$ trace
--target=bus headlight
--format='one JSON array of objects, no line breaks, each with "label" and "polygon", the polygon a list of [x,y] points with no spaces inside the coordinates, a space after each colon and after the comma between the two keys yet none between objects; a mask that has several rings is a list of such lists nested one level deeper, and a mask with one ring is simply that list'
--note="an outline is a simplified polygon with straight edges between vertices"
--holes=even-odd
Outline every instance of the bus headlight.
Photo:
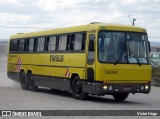
[{"label": "bus headlight", "polygon": [[107,90],[108,87],[107,86],[103,86],[103,90]]},{"label": "bus headlight", "polygon": [[147,84],[145,87],[145,90],[148,90],[149,88],[149,86]]}]

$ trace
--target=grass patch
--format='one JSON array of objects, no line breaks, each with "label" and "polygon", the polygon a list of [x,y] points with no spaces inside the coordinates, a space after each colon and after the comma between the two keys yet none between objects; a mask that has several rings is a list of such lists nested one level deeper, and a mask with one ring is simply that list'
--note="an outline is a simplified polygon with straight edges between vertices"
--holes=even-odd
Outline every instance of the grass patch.
[{"label": "grass patch", "polygon": [[160,78],[160,66],[156,67],[153,67],[152,70],[152,77],[155,77]]},{"label": "grass patch", "polygon": [[160,82],[158,82],[153,79],[152,81],[152,85],[160,87]]}]

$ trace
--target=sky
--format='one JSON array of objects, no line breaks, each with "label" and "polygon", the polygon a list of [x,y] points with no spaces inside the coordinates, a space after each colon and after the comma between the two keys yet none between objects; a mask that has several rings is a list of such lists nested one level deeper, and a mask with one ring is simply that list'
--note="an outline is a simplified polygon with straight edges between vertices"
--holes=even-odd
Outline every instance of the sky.
[{"label": "sky", "polygon": [[[134,17],[136,19],[135,26],[143,27],[147,29],[148,35],[150,41],[156,41],[160,42],[160,0],[0,0],[0,41],[5,39],[9,39],[10,35],[12,34],[28,32],[44,30],[35,28],[57,28],[73,26],[79,25],[88,24],[92,22],[99,22],[114,23],[131,25],[131,21]],[[35,27],[33,28],[21,28],[23,27]],[[13,28],[7,28],[9,27],[15,27]]]}]

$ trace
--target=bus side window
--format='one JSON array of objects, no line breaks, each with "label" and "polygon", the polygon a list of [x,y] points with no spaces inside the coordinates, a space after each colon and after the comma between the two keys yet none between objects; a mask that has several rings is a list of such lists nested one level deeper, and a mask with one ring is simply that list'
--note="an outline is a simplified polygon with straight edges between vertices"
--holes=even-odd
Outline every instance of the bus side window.
[{"label": "bus side window", "polygon": [[34,45],[35,39],[34,38],[30,38],[29,40],[28,38],[28,43],[29,41],[28,46],[28,50],[29,52],[33,52],[34,50]]},{"label": "bus side window", "polygon": [[88,53],[88,65],[92,65],[94,62],[95,53],[94,50],[94,43],[95,35],[94,34],[90,34],[89,39]]},{"label": "bus side window", "polygon": [[86,33],[83,33],[82,44],[81,50],[85,50],[86,40]]},{"label": "bus side window", "polygon": [[86,38],[86,34],[84,33],[78,33],[74,34],[71,34],[70,43],[70,50],[85,50]]},{"label": "bus side window", "polygon": [[66,50],[70,50],[70,43],[71,35],[67,35],[67,46]]},{"label": "bus side window", "polygon": [[76,35],[75,33],[75,38],[74,45],[75,43],[74,47],[74,50],[81,50],[82,48],[83,34],[82,33],[78,33]]},{"label": "bus side window", "polygon": [[34,38],[34,40],[33,51],[37,51],[38,43],[38,38]]},{"label": "bus side window", "polygon": [[62,36],[59,36],[58,45],[58,50],[61,50],[61,46],[62,42],[61,44],[62,40]]},{"label": "bus side window", "polygon": [[59,46],[59,42],[60,36],[56,36],[56,46],[55,50],[57,51]]},{"label": "bus side window", "polygon": [[29,50],[29,39],[25,39],[25,52],[28,52]]},{"label": "bus side window", "polygon": [[53,36],[49,37],[48,41],[49,39],[48,44],[48,51],[55,51],[56,49],[56,36]]},{"label": "bus side window", "polygon": [[59,44],[58,50],[61,51],[65,51],[67,48],[67,35],[63,35],[61,37],[60,35]]},{"label": "bus side window", "polygon": [[18,44],[18,40],[11,40],[10,43],[10,52],[16,52],[17,50]]},{"label": "bus side window", "polygon": [[49,51],[49,38],[51,37],[46,37],[45,40],[45,51]]},{"label": "bus side window", "polygon": [[24,48],[25,44],[25,40],[24,39],[20,39],[22,40],[19,40],[19,46],[18,50],[19,52],[23,52],[25,47]]},{"label": "bus side window", "polygon": [[44,46],[45,42],[45,37],[40,37],[39,39],[38,37],[37,50],[38,51],[44,51],[44,48],[45,44]]},{"label": "bus side window", "polygon": [[75,34],[71,34],[70,45],[70,50],[74,50],[75,37]]},{"label": "bus side window", "polygon": [[92,33],[89,37],[89,51],[94,51],[94,43],[95,35],[93,34]]}]

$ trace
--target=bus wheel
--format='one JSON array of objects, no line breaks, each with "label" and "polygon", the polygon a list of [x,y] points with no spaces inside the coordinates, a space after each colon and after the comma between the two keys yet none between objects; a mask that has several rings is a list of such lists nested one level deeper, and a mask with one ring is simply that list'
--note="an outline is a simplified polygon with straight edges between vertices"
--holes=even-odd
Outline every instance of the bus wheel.
[{"label": "bus wheel", "polygon": [[28,81],[27,80],[24,72],[21,72],[20,75],[20,81],[22,89],[27,90],[28,90]]},{"label": "bus wheel", "polygon": [[29,90],[33,91],[37,91],[38,90],[38,86],[36,86],[34,81],[32,77],[32,73],[28,73],[27,78],[29,82]]},{"label": "bus wheel", "polygon": [[74,78],[72,84],[71,88],[73,97],[77,99],[82,100],[86,98],[87,97],[87,93],[84,93],[83,90],[82,84],[79,77],[78,76]]},{"label": "bus wheel", "polygon": [[129,93],[118,93],[120,94],[116,93],[118,94],[113,94],[114,99],[117,101],[124,101],[129,95]]}]

